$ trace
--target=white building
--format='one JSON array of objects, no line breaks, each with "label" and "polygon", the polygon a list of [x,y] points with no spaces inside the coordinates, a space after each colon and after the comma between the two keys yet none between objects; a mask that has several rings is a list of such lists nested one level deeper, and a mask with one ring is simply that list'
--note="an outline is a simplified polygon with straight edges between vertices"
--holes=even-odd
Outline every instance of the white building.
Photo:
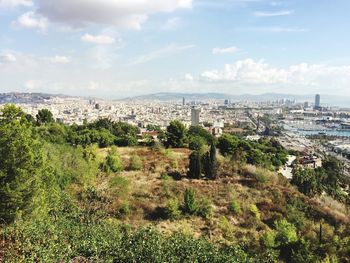
[{"label": "white building", "polygon": [[200,112],[201,112],[200,108],[192,107],[191,110],[191,124],[192,126],[196,126],[199,125],[200,121]]}]

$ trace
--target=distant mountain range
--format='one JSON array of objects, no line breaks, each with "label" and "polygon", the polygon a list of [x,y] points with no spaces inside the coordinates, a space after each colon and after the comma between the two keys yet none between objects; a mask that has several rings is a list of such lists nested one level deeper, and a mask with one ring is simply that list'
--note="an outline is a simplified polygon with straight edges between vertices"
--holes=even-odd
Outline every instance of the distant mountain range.
[{"label": "distant mountain range", "polygon": [[[259,102],[268,101],[273,101],[282,99],[286,99],[295,100],[299,102],[305,102],[303,101],[313,102],[316,96],[312,94],[306,95],[285,94],[275,93],[268,93],[256,95],[248,94],[236,95],[221,93],[157,93],[153,94],[150,94],[126,98],[121,101],[164,101],[162,102],[171,101],[181,101],[184,97],[186,101],[198,101],[219,100],[223,100],[228,99],[232,102],[245,101]],[[335,106],[350,107],[350,97],[339,96],[331,95],[321,95],[321,103],[328,106],[330,105]]]},{"label": "distant mountain range", "polygon": [[11,92],[9,93],[0,93],[0,104],[11,103],[20,103],[24,104],[29,103],[42,103],[50,99],[56,97],[65,98],[74,97],[72,96],[64,95],[60,94],[56,94],[36,93],[27,93],[15,92]]},{"label": "distant mountain range", "polygon": [[[147,101],[170,102],[181,102],[184,97],[186,101],[196,101],[223,100],[228,99],[232,102],[247,101],[255,102],[272,101],[283,99],[295,100],[298,102],[306,102],[304,101],[313,102],[316,95],[311,94],[307,95],[284,94],[276,93],[268,93],[257,95],[246,94],[238,95],[219,93],[156,93],[152,94],[148,94],[120,99],[116,101]],[[26,93],[13,92],[9,93],[0,93],[0,104],[9,103],[42,103],[50,99],[59,97],[60,98],[78,98],[74,96],[59,94],[35,93]],[[321,94],[321,104],[327,106],[337,106],[350,108],[350,97],[334,95],[325,95]]]}]

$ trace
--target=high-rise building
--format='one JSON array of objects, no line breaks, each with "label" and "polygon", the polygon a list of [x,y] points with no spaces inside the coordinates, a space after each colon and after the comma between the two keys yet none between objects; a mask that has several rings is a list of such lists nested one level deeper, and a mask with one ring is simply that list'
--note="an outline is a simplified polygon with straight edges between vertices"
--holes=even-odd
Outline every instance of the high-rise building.
[{"label": "high-rise building", "polygon": [[185,97],[183,97],[182,104],[184,107],[186,103]]},{"label": "high-rise building", "polygon": [[315,109],[320,109],[321,105],[321,99],[319,94],[316,94],[315,99]]},{"label": "high-rise building", "polygon": [[200,108],[194,107],[192,107],[191,110],[191,125],[193,126],[195,126],[199,125],[200,121],[200,112],[201,112]]},{"label": "high-rise building", "polygon": [[228,99],[227,98],[224,102],[225,105],[229,105],[230,104],[230,100]]}]

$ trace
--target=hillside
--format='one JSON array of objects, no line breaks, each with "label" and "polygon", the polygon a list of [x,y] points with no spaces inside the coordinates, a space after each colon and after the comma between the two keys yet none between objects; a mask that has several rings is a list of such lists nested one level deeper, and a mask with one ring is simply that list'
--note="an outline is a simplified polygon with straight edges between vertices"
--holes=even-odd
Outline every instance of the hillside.
[{"label": "hillside", "polygon": [[286,161],[288,152],[273,138],[264,138],[258,141],[250,141],[227,133],[217,139],[200,126],[187,129],[180,121],[173,121],[158,142],[146,136],[142,146],[137,140],[137,127],[104,119],[89,124],[70,126],[53,122],[49,112],[43,111],[39,120],[28,119],[21,109],[7,105],[1,112],[0,124],[0,194],[2,198],[0,205],[0,260],[7,262],[207,262],[349,262],[350,234],[349,195],[343,189],[349,190],[349,182],[343,178],[340,163],[331,158],[324,161],[323,167],[316,170],[296,168],[292,183],[276,172]]}]

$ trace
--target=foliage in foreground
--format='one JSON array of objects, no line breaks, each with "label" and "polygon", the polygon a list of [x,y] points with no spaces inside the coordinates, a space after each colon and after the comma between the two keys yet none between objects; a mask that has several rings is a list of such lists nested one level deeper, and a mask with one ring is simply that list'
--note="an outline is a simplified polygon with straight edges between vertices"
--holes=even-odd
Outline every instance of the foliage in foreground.
[{"label": "foliage in foreground", "polygon": [[151,228],[140,229],[136,231],[108,222],[81,221],[77,218],[54,221],[36,221],[32,223],[24,222],[5,229],[2,234],[2,238],[11,242],[6,251],[5,260],[9,262],[68,262],[78,257],[87,259],[93,262],[148,262],[152,263],[171,262],[206,262],[210,263],[221,262],[274,262],[276,255],[271,250],[259,256],[247,253],[241,246],[221,246],[215,245],[204,239],[197,239],[181,233],[176,233],[166,236]]}]

